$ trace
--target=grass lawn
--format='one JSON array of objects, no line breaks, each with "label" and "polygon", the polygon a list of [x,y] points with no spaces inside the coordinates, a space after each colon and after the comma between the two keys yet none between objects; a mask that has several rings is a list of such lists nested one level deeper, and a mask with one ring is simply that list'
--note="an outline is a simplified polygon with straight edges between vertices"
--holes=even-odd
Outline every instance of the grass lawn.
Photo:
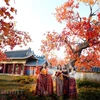
[{"label": "grass lawn", "polygon": [[16,90],[24,89],[23,88],[24,86],[25,85],[17,82],[14,82],[13,80],[16,76],[2,75],[0,75],[0,90],[13,90],[11,89]]},{"label": "grass lawn", "polygon": [[[1,100],[1,98],[6,98],[3,100],[69,100],[67,99],[63,99],[62,95],[61,97],[57,97],[57,96],[55,93],[53,96],[49,96],[43,97],[41,95],[41,99],[39,96],[34,95],[34,93],[36,86],[36,78],[32,76],[20,76],[4,75],[0,75],[0,99]],[[85,80],[86,81],[79,81],[78,79],[77,84],[78,97],[77,100],[100,100],[100,83],[93,82],[89,82]],[[54,92],[56,88],[55,85],[55,81],[54,83]]]},{"label": "grass lawn", "polygon": [[3,92],[7,93],[16,92],[21,92],[25,90],[26,89],[30,89],[32,86],[32,89],[36,89],[34,88],[35,84],[29,84],[31,83],[24,84],[20,81],[21,82],[15,81],[15,79],[19,79],[20,76],[6,75],[0,75],[0,94],[4,93]]}]

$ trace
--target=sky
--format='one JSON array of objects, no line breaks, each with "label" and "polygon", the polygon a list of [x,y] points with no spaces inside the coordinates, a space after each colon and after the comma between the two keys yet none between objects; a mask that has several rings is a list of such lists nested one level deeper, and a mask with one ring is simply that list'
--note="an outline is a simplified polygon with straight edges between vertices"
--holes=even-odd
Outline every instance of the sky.
[{"label": "sky", "polygon": [[[40,48],[41,41],[43,37],[43,34],[47,31],[57,30],[59,32],[63,29],[64,25],[62,25],[59,23],[57,21],[54,15],[52,14],[55,12],[55,8],[58,6],[59,6],[65,2],[67,0],[15,0],[15,6],[17,9],[17,14],[15,18],[16,22],[17,20],[16,27],[19,31],[20,30],[28,31],[33,41],[33,42],[28,44],[28,46],[26,47],[21,48],[20,48],[17,46],[13,49],[25,49],[23,48],[27,49],[27,47],[29,47],[31,47],[34,51],[36,54],[41,55],[41,53],[38,49]],[[62,49],[59,53],[61,54],[59,55],[62,55],[63,51]]]},{"label": "sky", "polygon": [[[26,48],[31,47],[37,55],[41,55],[41,53],[38,49],[40,48],[41,41],[43,37],[43,35],[46,31],[50,31],[55,30],[58,32],[61,32],[64,27],[64,25],[57,22],[56,18],[55,17],[52,13],[56,12],[55,11],[55,9],[58,5],[59,6],[65,2],[67,1],[65,0],[14,0],[15,2],[14,6],[17,10],[17,15],[15,16],[16,26],[15,28],[22,31],[27,31],[31,37],[33,41],[32,43],[29,43],[27,47],[23,47],[21,48],[17,46],[14,48],[15,50],[22,49],[28,49]],[[82,16],[87,15],[89,11],[88,9],[84,9],[84,7],[85,6],[81,5],[80,12]],[[59,55],[59,56],[63,55],[63,50],[60,50]]]}]

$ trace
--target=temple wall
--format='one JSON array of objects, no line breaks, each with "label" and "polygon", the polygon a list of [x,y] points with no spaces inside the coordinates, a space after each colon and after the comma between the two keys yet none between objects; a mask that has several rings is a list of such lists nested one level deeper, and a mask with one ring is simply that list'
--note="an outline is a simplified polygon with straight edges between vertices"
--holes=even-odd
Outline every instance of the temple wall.
[{"label": "temple wall", "polygon": [[84,79],[96,81],[100,82],[100,73],[96,73],[88,72],[82,73],[84,72],[76,72],[75,77],[77,79]]}]

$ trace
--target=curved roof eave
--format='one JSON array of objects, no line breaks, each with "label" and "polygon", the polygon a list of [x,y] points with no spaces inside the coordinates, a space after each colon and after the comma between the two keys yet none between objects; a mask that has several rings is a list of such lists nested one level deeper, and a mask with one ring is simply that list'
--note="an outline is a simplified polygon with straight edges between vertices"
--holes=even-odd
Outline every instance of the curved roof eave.
[{"label": "curved roof eave", "polygon": [[[30,61],[32,62],[28,62],[27,61],[26,66],[42,66],[45,62],[46,64],[46,60],[40,60],[37,62],[36,61],[34,62]],[[42,61],[42,63],[40,62]]]},{"label": "curved roof eave", "polygon": [[24,59],[28,58],[32,56],[34,56],[35,59],[39,59],[34,55],[33,54],[29,55],[25,57],[10,57],[7,59]]}]

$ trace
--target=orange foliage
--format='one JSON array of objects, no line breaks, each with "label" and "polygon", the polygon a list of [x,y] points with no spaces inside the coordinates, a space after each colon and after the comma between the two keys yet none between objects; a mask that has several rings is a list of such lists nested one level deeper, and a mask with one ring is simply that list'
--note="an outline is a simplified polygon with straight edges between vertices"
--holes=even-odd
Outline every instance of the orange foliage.
[{"label": "orange foliage", "polygon": [[48,60],[52,65],[53,66],[61,65],[62,66],[66,64],[67,63],[66,59],[62,60],[63,59],[58,59],[54,57]]},{"label": "orange foliage", "polygon": [[65,60],[59,60],[58,66],[59,65],[63,66],[66,62],[65,61]]},{"label": "orange foliage", "polygon": [[59,63],[58,62],[56,58],[51,58],[50,60],[49,58],[49,62],[53,65],[51,66],[55,66]]},{"label": "orange foliage", "polygon": [[[98,6],[99,2],[99,0],[78,0],[78,2],[73,2],[76,0],[65,0],[68,2],[66,2],[62,5],[61,6],[56,8],[56,13],[54,14],[58,22],[63,23],[64,21],[65,25],[65,26],[61,33],[62,34],[59,34],[56,32],[55,31],[51,32],[50,31],[46,33],[46,39],[44,40],[42,40],[41,50],[45,55],[45,53],[49,53],[51,50],[55,50],[55,49],[59,50],[61,48],[59,47],[65,46],[66,50],[65,48],[66,57],[64,60],[65,62],[65,59],[71,59],[76,60],[75,65],[81,67],[83,66],[89,69],[92,66],[99,66],[100,68],[100,6]],[[78,11],[80,4],[80,2],[87,3],[87,4],[89,7],[90,11],[89,16],[87,16],[81,17],[79,12]],[[98,8],[97,9],[93,9],[93,5],[94,5]],[[87,45],[84,44],[86,41]],[[85,9],[84,7],[83,9]],[[76,9],[78,10],[75,10]]]},{"label": "orange foliage", "polygon": [[[10,0],[4,0],[5,5],[1,7],[0,8],[0,50],[1,50],[7,46],[8,46],[12,49],[17,45],[25,44],[26,46],[27,42],[30,42],[31,40],[31,39],[27,32],[25,32],[19,31],[14,29],[14,18],[13,14],[15,13],[16,15],[16,10],[13,6],[12,8],[9,3],[10,3]],[[0,58],[0,61],[3,60],[3,55],[2,58]],[[0,53],[0,57],[2,55],[2,53]]]},{"label": "orange foliage", "polygon": [[93,5],[95,2],[96,1],[98,0],[78,0],[85,3],[87,3]]},{"label": "orange foliage", "polygon": [[6,59],[7,58],[5,54],[0,50],[0,62],[2,59],[2,61]]}]

